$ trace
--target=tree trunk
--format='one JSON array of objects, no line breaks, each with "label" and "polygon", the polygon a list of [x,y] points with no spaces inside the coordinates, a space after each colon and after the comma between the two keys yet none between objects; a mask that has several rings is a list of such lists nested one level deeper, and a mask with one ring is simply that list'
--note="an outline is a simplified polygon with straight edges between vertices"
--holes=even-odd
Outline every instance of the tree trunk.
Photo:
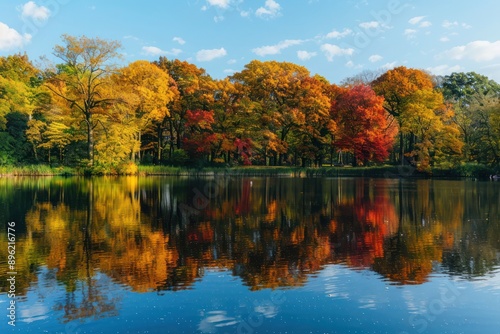
[{"label": "tree trunk", "polygon": [[37,149],[35,144],[32,144],[33,151],[34,153],[35,161],[39,162],[38,161],[38,154]]},{"label": "tree trunk", "polygon": [[158,163],[160,163],[161,159],[161,154],[162,134],[162,130],[161,125],[158,125],[157,130],[157,138],[158,136],[157,144],[157,148],[158,150],[157,155]]},{"label": "tree trunk", "polygon": [[400,165],[404,165],[404,137],[402,132],[400,132],[400,144],[399,142],[400,148]]},{"label": "tree trunk", "polygon": [[137,153],[137,157],[140,164],[142,158],[141,154],[142,140],[142,133],[140,130],[138,133],[138,138],[139,148]]},{"label": "tree trunk", "polygon": [[87,152],[88,160],[89,160],[88,164],[90,167],[94,166],[94,133],[92,121],[92,114],[88,113],[86,116],[87,132]]},{"label": "tree trunk", "polygon": [[174,130],[172,120],[169,119],[169,136],[170,136],[169,140],[170,144],[169,151],[169,160],[172,156],[172,155],[174,148],[175,143],[174,142]]}]

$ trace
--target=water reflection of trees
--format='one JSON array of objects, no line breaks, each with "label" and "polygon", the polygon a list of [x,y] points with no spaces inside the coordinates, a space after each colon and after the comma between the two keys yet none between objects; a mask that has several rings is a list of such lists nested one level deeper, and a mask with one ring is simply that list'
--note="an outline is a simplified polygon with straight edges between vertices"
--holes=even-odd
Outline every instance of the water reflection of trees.
[{"label": "water reflection of trees", "polygon": [[[108,310],[112,304],[93,280],[97,273],[103,273],[117,282],[138,291],[187,289],[210,268],[230,269],[252,289],[303,285],[310,274],[317,272],[327,263],[341,263],[354,269],[372,269],[396,284],[418,284],[426,281],[438,263],[444,272],[469,278],[490,272],[498,263],[497,255],[500,242],[500,199],[497,184],[456,181],[360,179],[321,179],[233,178],[212,198],[188,219],[182,217],[180,204],[192,206],[198,191],[203,191],[208,180],[161,178],[138,178],[66,179],[0,179],[0,200],[10,209],[1,215],[2,223],[15,218],[19,223],[17,239],[18,292],[37,280],[37,273],[41,265],[55,271],[57,280],[66,286],[67,294],[76,294],[78,284],[86,284],[88,290],[80,291],[93,300],[91,304],[75,303],[79,298],[69,295],[66,304],[60,307],[67,309],[68,319],[86,317],[95,310]],[[6,259],[6,236],[3,231],[0,235],[0,257]],[[0,277],[2,292],[6,289],[5,277]],[[0,267],[5,274],[6,263],[2,262]]]}]

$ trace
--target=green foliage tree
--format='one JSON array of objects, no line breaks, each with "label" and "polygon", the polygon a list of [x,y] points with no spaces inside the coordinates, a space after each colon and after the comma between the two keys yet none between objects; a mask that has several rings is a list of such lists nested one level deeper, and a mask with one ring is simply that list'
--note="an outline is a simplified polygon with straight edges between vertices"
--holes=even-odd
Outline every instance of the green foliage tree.
[{"label": "green foliage tree", "polygon": [[[5,57],[0,57],[0,154],[0,160],[4,163],[13,163],[30,160],[32,156],[25,133],[29,120],[32,119],[33,114],[40,106],[46,98],[46,94],[41,86],[40,72],[30,61],[27,55],[22,55],[19,54]],[[34,155],[36,159],[36,151]]]},{"label": "green foliage tree", "polygon": [[476,162],[489,164],[494,163],[498,163],[499,157],[498,147],[496,143],[499,138],[496,134],[499,130],[499,124],[496,118],[500,95],[500,85],[494,81],[489,79],[485,76],[472,72],[465,73],[459,72],[443,77],[440,81],[439,87],[442,92],[446,102],[452,106],[455,112],[453,120],[460,130],[460,134],[464,144],[464,160],[468,162]]}]

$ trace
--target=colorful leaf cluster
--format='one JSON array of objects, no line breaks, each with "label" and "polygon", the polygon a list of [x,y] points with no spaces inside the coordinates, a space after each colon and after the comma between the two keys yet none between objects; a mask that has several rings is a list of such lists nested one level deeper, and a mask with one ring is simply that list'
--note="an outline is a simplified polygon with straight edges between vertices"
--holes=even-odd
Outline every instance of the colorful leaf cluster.
[{"label": "colorful leaf cluster", "polygon": [[287,62],[253,60],[241,71],[223,79],[213,79],[201,68],[188,62],[161,57],[156,62],[136,61],[120,68],[112,64],[118,55],[119,43],[95,38],[64,36],[53,52],[62,63],[44,68],[36,68],[24,54],[0,58],[0,159],[0,163],[23,163],[44,162],[72,165],[111,167],[131,161],[144,164],[303,165],[343,164],[362,165],[389,162],[414,165],[421,170],[428,170],[432,167],[452,167],[463,162],[474,162],[492,165],[500,163],[499,84],[474,73],[457,73],[444,77],[434,77],[425,71],[403,67],[397,67],[369,80],[358,78],[347,79],[344,85],[331,84],[323,77],[311,74],[305,67]]}]

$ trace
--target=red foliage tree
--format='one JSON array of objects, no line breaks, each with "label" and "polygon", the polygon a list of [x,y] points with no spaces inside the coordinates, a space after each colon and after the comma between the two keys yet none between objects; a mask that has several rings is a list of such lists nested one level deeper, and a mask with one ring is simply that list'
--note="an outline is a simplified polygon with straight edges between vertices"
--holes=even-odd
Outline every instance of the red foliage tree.
[{"label": "red foliage tree", "polygon": [[252,164],[250,160],[252,153],[252,140],[249,138],[242,139],[238,138],[236,138],[234,142],[234,144],[236,148],[236,150],[239,154],[242,160],[244,165],[250,165]]},{"label": "red foliage tree", "polygon": [[397,132],[397,128],[391,124],[391,116],[387,113],[383,107],[384,97],[377,96],[373,90],[367,85],[362,84],[347,88],[341,87],[336,87],[331,109],[331,116],[336,123],[338,128],[335,138],[334,145],[340,149],[350,151],[354,156],[357,164],[361,163],[365,164],[370,161],[381,162],[387,158]]},{"label": "red foliage tree", "polygon": [[185,117],[186,122],[185,125],[186,127],[185,136],[183,140],[184,147],[191,158],[200,158],[207,154],[210,154],[212,144],[217,138],[212,129],[212,125],[214,122],[214,111],[196,110],[192,111],[188,110]]}]

